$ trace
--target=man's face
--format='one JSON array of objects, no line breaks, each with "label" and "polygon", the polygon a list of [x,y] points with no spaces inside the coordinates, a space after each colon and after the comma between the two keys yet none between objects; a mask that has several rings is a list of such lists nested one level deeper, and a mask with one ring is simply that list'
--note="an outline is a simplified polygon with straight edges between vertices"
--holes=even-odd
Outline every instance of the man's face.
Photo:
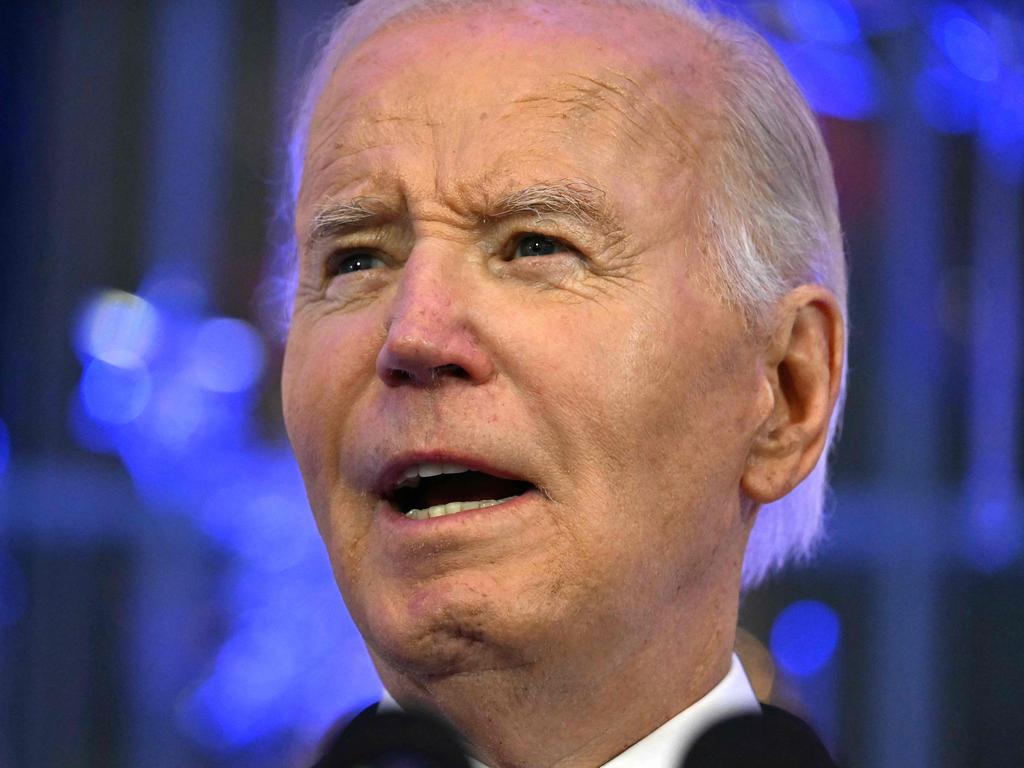
[{"label": "man's face", "polygon": [[[467,11],[440,19],[398,22],[376,33],[345,57],[321,98],[313,120],[296,224],[301,253],[300,282],[283,371],[286,424],[340,588],[383,674],[434,674],[601,658],[612,665],[650,639],[636,628],[677,633],[705,620],[717,596],[735,589],[749,521],[741,513],[739,484],[752,436],[764,414],[756,352],[737,313],[714,298],[700,258],[693,189],[706,124],[708,86],[699,38],[652,13],[625,12],[561,6],[497,12]],[[481,499],[499,503],[430,518],[406,510]],[[421,479],[416,488],[397,488],[408,474],[434,472],[444,467],[475,470]]]}]

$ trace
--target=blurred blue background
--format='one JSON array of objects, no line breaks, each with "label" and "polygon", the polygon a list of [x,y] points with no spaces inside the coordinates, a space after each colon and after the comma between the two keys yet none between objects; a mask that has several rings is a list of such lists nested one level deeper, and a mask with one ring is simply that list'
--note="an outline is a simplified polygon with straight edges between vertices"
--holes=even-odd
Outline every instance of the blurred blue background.
[{"label": "blurred blue background", "polygon": [[[0,464],[0,766],[300,766],[337,715],[378,698],[379,685],[337,594],[281,426],[277,376],[281,354],[260,280],[286,225],[276,213],[286,120],[297,80],[334,5],[323,0],[107,0],[0,3]],[[1023,417],[1024,16],[1016,1],[888,2],[881,0],[780,0],[732,4],[770,38],[820,114],[835,164],[851,267],[851,349],[847,417],[838,451],[829,538],[818,560],[774,579],[745,599],[738,648],[761,696],[807,715],[850,766],[1012,766],[1024,764],[1024,599]]]}]

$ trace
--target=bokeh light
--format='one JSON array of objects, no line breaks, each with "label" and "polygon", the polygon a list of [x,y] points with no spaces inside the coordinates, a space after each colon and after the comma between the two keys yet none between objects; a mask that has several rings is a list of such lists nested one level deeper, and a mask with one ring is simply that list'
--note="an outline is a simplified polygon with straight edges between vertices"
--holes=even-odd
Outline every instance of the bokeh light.
[{"label": "bokeh light", "polygon": [[276,631],[276,626],[266,627],[245,627],[228,639],[221,647],[216,660],[214,672],[198,687],[186,712],[186,724],[200,742],[217,749],[234,749],[256,741],[261,737],[278,729],[289,714],[286,707],[279,706],[296,672],[301,645],[293,638]]},{"label": "bokeh light", "polygon": [[139,296],[119,290],[106,290],[89,301],[80,316],[76,331],[76,348],[83,358],[91,357],[113,365],[136,365],[148,357],[158,334],[159,318],[155,308],[147,301]]},{"label": "bokeh light", "polygon": [[1009,183],[1015,184],[1024,179],[1024,74],[1016,73],[1002,79],[990,89],[990,97],[984,101],[979,114],[979,131],[981,143],[990,159],[991,170]]},{"label": "bokeh light", "polygon": [[787,27],[794,36],[805,41],[837,45],[853,43],[860,39],[860,25],[856,11],[847,0],[783,0],[779,5],[779,11]]},{"label": "bokeh light", "polygon": [[286,495],[282,493],[258,488],[252,490],[252,482],[224,487],[212,495],[202,506],[199,512],[198,521],[203,530],[226,548],[235,551],[261,570],[269,572],[279,572],[296,565],[319,543],[313,526],[295,524],[306,519],[308,512],[299,494]]},{"label": "bokeh light", "polygon": [[996,499],[989,499],[973,505],[968,516],[968,531],[966,551],[967,558],[979,571],[992,573],[1013,563],[1024,548],[1024,533],[1021,529],[1020,516],[1014,511],[1010,502]]},{"label": "bokeh light", "polygon": [[843,49],[805,44],[778,44],[777,49],[779,55],[798,83],[812,107],[817,113],[849,120],[861,120],[870,117],[877,110],[877,68],[870,53],[860,48]]},{"label": "bokeh light", "polygon": [[128,424],[138,418],[148,403],[152,392],[152,381],[147,367],[142,363],[115,365],[96,358],[86,365],[79,385],[81,401],[87,414],[96,421],[112,425]]},{"label": "bokeh light", "polygon": [[225,393],[240,392],[250,388],[258,381],[263,370],[265,355],[262,341],[255,329],[243,321],[229,318],[215,318],[202,322],[192,348],[192,369],[197,380],[202,386],[212,391]]},{"label": "bokeh light", "polygon": [[834,610],[820,601],[812,600],[801,600],[788,605],[777,617],[770,631],[770,649],[779,666],[789,674],[800,677],[810,676],[824,667],[834,656],[840,637],[840,621]]},{"label": "bokeh light", "polygon": [[164,382],[153,399],[152,419],[148,427],[153,438],[167,449],[184,450],[192,440],[200,436],[208,420],[211,406],[209,393],[193,385],[188,378],[181,376],[173,376]]},{"label": "bokeh light", "polygon": [[944,52],[951,64],[966,76],[978,81],[991,82],[997,78],[1000,70],[998,53],[993,39],[974,17],[961,7],[950,4],[942,4],[935,9],[930,27],[931,36],[938,47]]}]

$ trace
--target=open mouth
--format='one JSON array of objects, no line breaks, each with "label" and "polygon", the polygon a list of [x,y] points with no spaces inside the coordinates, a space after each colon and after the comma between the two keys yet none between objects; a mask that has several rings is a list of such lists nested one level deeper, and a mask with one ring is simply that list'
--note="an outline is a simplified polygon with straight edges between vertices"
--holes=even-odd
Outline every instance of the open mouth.
[{"label": "open mouth", "polygon": [[531,483],[520,480],[502,478],[458,465],[425,463],[412,466],[405,471],[395,486],[386,496],[393,506],[407,518],[420,520],[448,515],[497,505],[515,498],[534,488]]}]

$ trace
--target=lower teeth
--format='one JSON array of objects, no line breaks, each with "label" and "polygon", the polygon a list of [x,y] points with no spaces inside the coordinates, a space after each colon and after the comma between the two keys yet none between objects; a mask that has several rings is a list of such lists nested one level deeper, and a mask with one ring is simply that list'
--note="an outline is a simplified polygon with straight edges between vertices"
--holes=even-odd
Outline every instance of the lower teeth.
[{"label": "lower teeth", "polygon": [[498,505],[514,498],[514,496],[495,500],[487,500],[464,502],[450,502],[446,504],[435,505],[425,509],[412,509],[405,513],[406,518],[420,520],[445,516],[461,512]]}]

